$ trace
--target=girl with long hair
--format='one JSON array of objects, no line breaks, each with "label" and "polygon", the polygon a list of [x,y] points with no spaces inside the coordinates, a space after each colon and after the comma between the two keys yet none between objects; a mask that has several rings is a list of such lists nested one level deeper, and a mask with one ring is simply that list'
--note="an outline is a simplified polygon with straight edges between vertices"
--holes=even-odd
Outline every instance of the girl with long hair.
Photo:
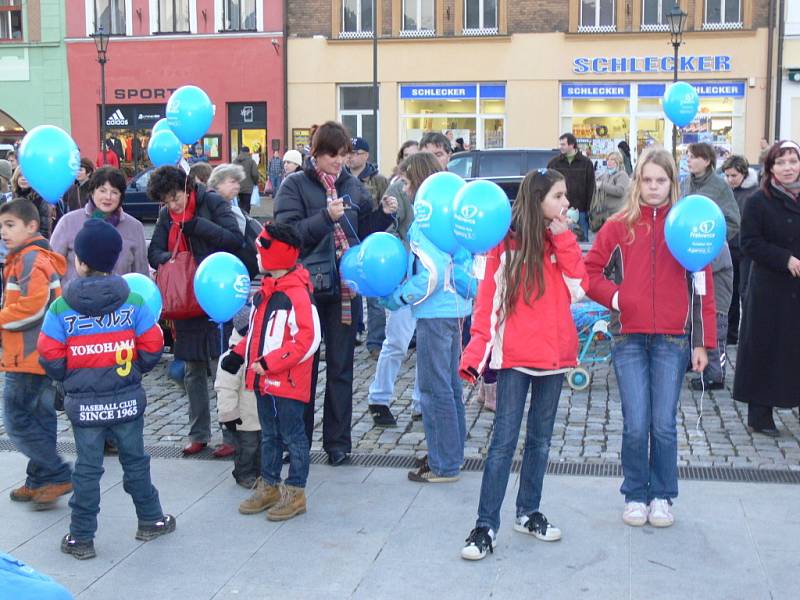
[{"label": "girl with long hair", "polygon": [[648,522],[655,527],[672,526],[671,502],[678,495],[676,410],[681,387],[689,359],[695,372],[702,373],[708,361],[706,349],[714,349],[716,342],[715,306],[712,274],[710,265],[692,276],[673,256],[666,245],[664,229],[667,215],[678,199],[677,169],[671,155],[661,147],[646,150],[637,163],[626,206],[603,225],[585,260],[590,282],[589,297],[614,311],[611,330],[614,335],[612,357],[620,393],[623,414],[622,463],[624,478],[621,491],[625,497],[624,522],[631,526],[642,526]]},{"label": "girl with long hair", "polygon": [[529,172],[523,181],[513,207],[511,228],[505,239],[486,256],[471,328],[471,339],[463,355],[460,366],[460,377],[474,383],[488,365],[497,372],[497,402],[494,431],[484,468],[477,521],[460,555],[466,560],[478,560],[494,549],[500,514],[527,399],[531,390],[524,455],[516,506],[515,530],[544,541],[558,541],[562,533],[538,510],[557,408],[565,372],[577,364],[578,339],[569,304],[583,297],[588,286],[588,279],[576,238],[570,230],[566,212],[569,207],[564,177],[552,168]]}]

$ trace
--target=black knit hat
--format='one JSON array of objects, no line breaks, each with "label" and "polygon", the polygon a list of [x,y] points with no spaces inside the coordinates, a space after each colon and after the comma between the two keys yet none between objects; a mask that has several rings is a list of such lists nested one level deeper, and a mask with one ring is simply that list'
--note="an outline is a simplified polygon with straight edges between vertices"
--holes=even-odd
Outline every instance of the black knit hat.
[{"label": "black knit hat", "polygon": [[122,239],[115,227],[100,219],[89,219],[75,237],[74,248],[77,258],[94,271],[105,273],[112,273],[122,249]]}]

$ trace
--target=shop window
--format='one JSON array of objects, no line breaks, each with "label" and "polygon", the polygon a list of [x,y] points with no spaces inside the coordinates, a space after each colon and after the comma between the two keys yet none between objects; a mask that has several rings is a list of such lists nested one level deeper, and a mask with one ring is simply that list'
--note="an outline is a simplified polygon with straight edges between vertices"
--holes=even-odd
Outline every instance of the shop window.
[{"label": "shop window", "polygon": [[435,36],[435,0],[403,0],[403,5],[402,28],[400,33],[401,37],[431,37]]},{"label": "shop window", "polygon": [[498,13],[497,0],[465,0],[464,15],[464,28],[462,33],[465,35],[481,35],[494,34],[498,33],[497,18]]},{"label": "shop window", "polygon": [[581,0],[580,7],[580,19],[579,32],[595,33],[616,32],[615,19],[615,13],[614,0]]},{"label": "shop window", "polygon": [[190,15],[189,0],[158,0],[158,29],[159,33],[188,33],[191,31],[190,24]]},{"label": "shop window", "polygon": [[223,31],[257,31],[257,23],[256,0],[223,0],[223,23],[222,27]]},{"label": "shop window", "polygon": [[710,30],[739,29],[743,27],[741,15],[741,0],[706,0],[705,13],[705,17],[703,29]]},{"label": "shop window", "polygon": [[359,85],[345,86],[339,86],[339,109],[338,113],[340,122],[346,127],[352,137],[363,137],[370,146],[370,162],[378,162],[377,130],[373,111],[373,89],[371,85]]},{"label": "shop window", "polygon": [[673,0],[643,0],[641,31],[669,31],[669,25],[665,18],[666,15],[672,5]]},{"label": "shop window", "polygon": [[345,39],[352,39],[372,37],[373,26],[372,3],[373,0],[342,0],[342,25],[339,37]]},{"label": "shop window", "polygon": [[7,40],[22,40],[22,0],[0,0],[0,39]]},{"label": "shop window", "polygon": [[95,30],[99,30],[102,27],[104,31],[114,35],[126,35],[126,0],[95,0],[94,4]]}]

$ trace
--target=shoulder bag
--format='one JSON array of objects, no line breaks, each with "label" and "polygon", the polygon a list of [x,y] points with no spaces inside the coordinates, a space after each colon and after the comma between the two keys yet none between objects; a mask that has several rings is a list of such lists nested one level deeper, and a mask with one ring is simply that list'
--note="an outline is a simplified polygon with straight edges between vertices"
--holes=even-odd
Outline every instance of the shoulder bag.
[{"label": "shoulder bag", "polygon": [[[197,265],[191,250],[178,252],[174,250],[168,261],[159,266],[156,273],[155,281],[163,300],[162,318],[170,320],[183,320],[201,316],[205,314],[195,297],[193,281],[197,269]],[[190,246],[187,239],[187,246]]]}]

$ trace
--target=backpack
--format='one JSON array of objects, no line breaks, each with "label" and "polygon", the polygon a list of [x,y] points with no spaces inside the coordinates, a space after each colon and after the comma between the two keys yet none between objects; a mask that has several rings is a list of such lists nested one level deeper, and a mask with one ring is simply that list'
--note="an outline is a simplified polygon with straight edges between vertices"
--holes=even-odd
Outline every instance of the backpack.
[{"label": "backpack", "polygon": [[239,258],[244,264],[252,281],[259,273],[257,259],[256,240],[263,228],[260,222],[249,215],[245,214],[245,229],[244,233],[245,241],[242,247],[233,254]]}]

